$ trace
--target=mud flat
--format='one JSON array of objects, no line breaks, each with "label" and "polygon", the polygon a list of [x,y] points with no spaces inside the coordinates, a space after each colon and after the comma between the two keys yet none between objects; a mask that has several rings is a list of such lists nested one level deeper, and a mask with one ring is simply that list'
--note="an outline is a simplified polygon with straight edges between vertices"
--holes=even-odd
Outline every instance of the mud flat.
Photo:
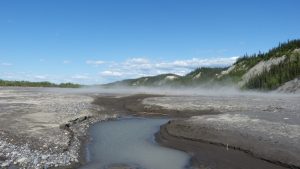
[{"label": "mud flat", "polygon": [[123,97],[100,97],[95,99],[94,103],[99,104],[106,108],[107,112],[117,112],[121,114],[129,114],[137,116],[150,117],[161,116],[174,118],[170,122],[162,126],[160,132],[157,133],[157,141],[163,145],[188,152],[193,156],[192,161],[193,167],[198,168],[299,168],[300,154],[300,112],[299,95],[295,95],[244,93],[246,94],[222,95],[177,96],[136,95]]},{"label": "mud flat", "polygon": [[[247,95],[223,96],[216,97],[214,96],[178,97],[172,97],[150,98],[144,100],[143,104],[160,106],[165,109],[171,109],[183,111],[188,110],[203,110],[209,108],[221,113],[216,115],[198,115],[185,119],[179,119],[173,120],[162,126],[160,132],[157,136],[159,141],[164,145],[180,149],[185,151],[194,153],[193,163],[196,167],[223,168],[300,168],[300,107],[299,105],[300,97],[296,95],[259,94]],[[223,147],[220,151],[216,147]]]},{"label": "mud flat", "polygon": [[195,119],[190,119],[188,120],[177,120],[171,121],[167,124],[162,126],[160,131],[157,135],[158,142],[166,146],[179,149],[193,154],[192,165],[198,168],[223,168],[221,169],[243,168],[247,169],[256,168],[268,169],[269,168],[298,168],[299,156],[299,150],[298,146],[299,142],[295,142],[295,140],[288,138],[284,138],[277,135],[271,138],[271,139],[261,133],[250,133],[256,131],[242,131],[245,129],[233,129],[223,128],[222,124],[218,124],[218,127],[214,126],[217,123],[211,124],[202,124],[198,118],[195,125]]},{"label": "mud flat", "polygon": [[[192,156],[191,164],[195,168],[299,168],[300,154],[300,95],[245,93],[233,94],[171,95],[157,95],[141,94],[133,95],[129,93],[123,94],[108,94],[68,90],[37,88],[0,88],[0,168],[7,168],[13,165],[23,168],[75,168],[84,163],[81,142],[87,140],[87,128],[93,123],[125,115],[147,117],[166,117],[174,119],[162,126],[156,137],[157,141],[162,145],[185,151]],[[128,164],[123,164],[125,169]],[[123,167],[113,166],[119,168]]]}]

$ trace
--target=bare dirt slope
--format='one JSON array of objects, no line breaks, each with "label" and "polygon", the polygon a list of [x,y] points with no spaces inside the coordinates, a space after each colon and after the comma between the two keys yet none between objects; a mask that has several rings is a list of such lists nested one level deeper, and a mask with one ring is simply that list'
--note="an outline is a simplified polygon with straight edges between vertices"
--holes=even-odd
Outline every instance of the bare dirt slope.
[{"label": "bare dirt slope", "polygon": [[281,86],[276,90],[279,92],[288,93],[292,93],[296,94],[295,93],[299,94],[300,92],[300,77],[298,77],[292,80],[287,82]]}]

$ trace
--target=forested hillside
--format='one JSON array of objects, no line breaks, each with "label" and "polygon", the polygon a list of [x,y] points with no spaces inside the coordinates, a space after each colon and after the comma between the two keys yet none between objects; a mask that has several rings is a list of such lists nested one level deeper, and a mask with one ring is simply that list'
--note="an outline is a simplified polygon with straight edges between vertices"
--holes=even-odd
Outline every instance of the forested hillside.
[{"label": "forested hillside", "polygon": [[271,90],[277,88],[283,84],[300,76],[300,39],[292,40],[284,43],[280,43],[277,47],[271,49],[265,53],[260,52],[250,55],[246,54],[238,59],[232,66],[225,68],[214,68],[206,67],[198,68],[184,76],[181,76],[173,74],[165,74],[149,77],[143,77],[136,79],[125,80],[105,85],[108,86],[122,85],[131,86],[161,86],[165,85],[172,86],[200,86],[223,85],[234,85],[244,89],[256,89]]},{"label": "forested hillside", "polygon": [[270,50],[269,52],[265,53],[261,53],[250,55],[251,56],[246,55],[238,59],[234,65],[233,63],[232,69],[229,73],[220,79],[232,79],[233,82],[238,83],[240,87],[247,89],[275,89],[280,86],[284,83],[293,79],[300,76],[300,40],[293,40],[285,43],[279,44],[279,46]]}]

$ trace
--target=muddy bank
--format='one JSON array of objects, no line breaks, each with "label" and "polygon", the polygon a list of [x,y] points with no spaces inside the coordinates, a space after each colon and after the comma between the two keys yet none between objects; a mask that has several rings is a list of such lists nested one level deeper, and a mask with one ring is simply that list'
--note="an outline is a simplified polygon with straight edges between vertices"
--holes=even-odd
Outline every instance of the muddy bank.
[{"label": "muddy bank", "polygon": [[167,116],[175,119],[170,123],[163,126],[157,136],[157,141],[163,145],[182,150],[188,152],[193,156],[192,161],[193,165],[198,168],[294,168],[299,168],[299,147],[300,119],[299,96],[273,95],[259,95],[212,96],[173,96],[141,95],[128,96],[124,97],[97,98],[94,103],[102,106],[109,112],[116,112],[123,114],[146,117],[161,116]]},{"label": "muddy bank", "polygon": [[[247,133],[241,135],[240,133],[236,134],[229,131],[218,132],[210,128],[201,128],[188,124],[179,124],[179,121],[170,121],[169,123],[162,126],[160,130],[156,135],[156,138],[159,143],[165,146],[175,148],[192,154],[192,165],[198,168],[217,168],[228,169],[243,168],[247,169],[256,168],[266,169],[271,168],[291,168],[296,169],[300,167],[298,166],[299,159],[298,153],[294,151],[298,151],[298,148],[288,144],[282,145],[275,141],[274,141],[277,146],[271,143],[274,140],[264,140],[259,136],[246,136]],[[210,139],[213,137],[218,139]],[[188,134],[183,134],[184,131]]]},{"label": "muddy bank", "polygon": [[171,135],[166,128],[168,124],[162,126],[160,130],[156,135],[156,141],[162,145],[172,148],[178,149],[184,151],[188,153],[192,156],[190,163],[193,168],[206,169],[241,169],[239,168],[248,169],[258,168],[263,169],[284,169],[285,167],[270,163],[266,161],[256,158],[249,154],[244,152],[235,150],[236,149],[229,148],[208,142],[200,140],[194,140],[180,137]]},{"label": "muddy bank", "polygon": [[93,104],[98,105],[104,108],[105,112],[108,114],[116,114],[136,116],[149,117],[166,117],[181,118],[185,118],[190,117],[195,115],[218,114],[221,112],[219,110],[211,109],[212,108],[198,110],[194,109],[195,110],[177,110],[165,108],[159,105],[148,105],[144,104],[144,100],[148,98],[158,98],[165,97],[162,95],[136,94],[138,95],[133,95],[120,97],[114,96],[95,97]]}]

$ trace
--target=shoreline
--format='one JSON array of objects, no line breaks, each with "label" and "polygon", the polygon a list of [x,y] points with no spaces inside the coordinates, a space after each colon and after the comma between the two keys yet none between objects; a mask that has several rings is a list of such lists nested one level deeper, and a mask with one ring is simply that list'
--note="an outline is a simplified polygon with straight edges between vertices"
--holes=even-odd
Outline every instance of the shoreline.
[{"label": "shoreline", "polygon": [[[173,96],[142,94],[128,95],[94,95],[85,93],[77,96],[73,95],[67,96],[63,95],[62,100],[69,97],[76,100],[81,97],[87,97],[93,100],[86,106],[73,109],[72,105],[74,101],[68,99],[64,106],[71,107],[70,112],[79,109],[88,110],[88,112],[77,114],[73,118],[72,114],[67,116],[69,119],[67,123],[59,123],[60,128],[53,128],[59,132],[66,133],[68,130],[68,146],[59,147],[58,151],[66,152],[70,150],[76,151],[76,153],[64,155],[71,159],[74,154],[76,160],[69,163],[51,163],[50,168],[57,169],[67,169],[80,167],[86,163],[86,153],[85,149],[91,137],[88,132],[89,127],[104,120],[110,120],[125,116],[148,118],[166,118],[173,119],[169,123],[162,125],[159,131],[155,134],[155,138],[158,144],[180,150],[185,152],[192,156],[191,161],[191,165],[197,168],[220,168],[225,169],[234,168],[245,168],[250,165],[253,168],[274,168],[278,169],[289,168],[293,168],[298,169],[297,163],[287,164],[283,161],[276,162],[268,156],[266,157],[261,154],[250,155],[256,153],[256,149],[253,150],[242,147],[247,144],[243,135],[230,135],[226,136],[226,132],[220,133],[221,130],[214,130],[214,126],[202,126],[196,125],[204,122],[203,120],[208,121],[212,124],[216,123],[215,119],[225,120],[237,118],[235,113],[240,111],[249,112],[255,111],[267,113],[267,117],[262,116],[262,119],[254,119],[253,122],[261,121],[264,127],[270,127],[274,130],[269,124],[264,122],[271,113],[275,114],[284,119],[285,129],[289,131],[289,127],[294,127],[298,120],[291,117],[295,115],[295,111],[300,110],[295,103],[298,98],[293,98],[286,103],[294,106],[284,105],[278,105],[277,102],[282,101],[281,97],[266,101],[266,103],[256,104],[262,100],[254,96],[241,100],[238,95],[234,97],[230,96],[231,101],[225,97],[218,99],[214,96],[189,97],[187,96]],[[293,146],[298,146],[297,135],[292,140],[292,144],[288,144],[290,140],[282,140],[287,142],[278,142],[285,145],[288,149],[281,150],[286,153],[297,153],[298,149],[292,150]],[[173,127],[171,132],[166,129],[174,122],[184,122],[181,125]],[[195,132],[202,128],[214,137]],[[263,140],[267,138],[259,133],[254,133],[256,137]],[[272,148],[272,144],[268,147],[261,147],[261,151],[267,151]],[[55,160],[50,154],[43,160]],[[240,130],[240,133],[249,135],[248,130]],[[256,123],[247,123],[252,121],[246,119],[246,125],[256,125]],[[294,133],[290,133],[293,137],[299,128],[292,128]],[[244,114],[240,114],[238,120],[243,120]],[[292,113],[290,117],[285,115],[289,111]],[[230,142],[230,140],[235,140],[242,143]],[[264,142],[279,141],[271,139]],[[52,108],[52,99],[48,107]],[[291,125],[285,122],[290,119]],[[281,116],[280,112],[284,112],[285,116]],[[24,164],[30,166],[34,163],[26,164],[25,160]],[[220,141],[208,140],[212,138]],[[254,144],[255,139],[249,141]],[[272,156],[275,152],[268,153]],[[22,163],[17,162],[20,166],[22,167]],[[53,98],[58,99],[55,94]],[[77,104],[81,104],[81,99]],[[232,128],[228,128],[232,133]],[[44,96],[48,99],[49,95]],[[191,117],[197,117],[195,120]],[[63,112],[66,109],[62,108]],[[280,135],[281,133],[274,133]],[[0,153],[0,160],[2,160]],[[22,159],[21,157],[16,160]],[[17,139],[16,141],[22,141]],[[38,159],[42,158],[38,156]],[[43,165],[43,161],[40,161]]]},{"label": "shoreline", "polygon": [[[80,122],[81,124],[79,125],[84,125],[87,127],[85,128],[84,129],[84,135],[82,135],[78,138],[80,143],[79,145],[78,158],[78,162],[71,163],[71,165],[64,166],[58,167],[50,167],[50,169],[69,169],[78,168],[86,164],[87,162],[86,155],[86,147],[89,142],[91,138],[90,134],[89,133],[89,128],[98,123],[104,122],[106,121],[115,120],[119,118],[120,117],[116,116],[108,117],[104,119],[93,116],[94,117],[89,117],[86,121],[82,121]],[[85,123],[87,124],[82,124]]]},{"label": "shoreline", "polygon": [[254,156],[249,152],[245,151],[238,148],[209,142],[202,140],[195,140],[174,136],[169,133],[166,129],[167,124],[163,124],[155,136],[156,140],[160,145],[180,150],[185,152],[191,155],[191,160],[190,162],[192,167],[199,168],[209,168],[216,169],[220,168],[225,169],[236,169],[240,168],[247,169],[251,169],[255,168],[266,169],[272,168],[273,169],[280,169],[293,168],[295,167],[285,166]]},{"label": "shoreline", "polygon": [[[235,168],[247,168],[247,166],[251,166],[248,168],[260,168],[264,169],[271,168],[281,169],[286,168],[299,168],[296,166],[281,162],[275,161],[255,155],[251,155],[252,153],[251,151],[232,145],[224,148],[225,143],[219,145],[212,142],[208,142],[199,140],[189,140],[182,138],[174,137],[166,132],[165,127],[169,123],[163,125],[156,135],[156,140],[160,145],[184,151],[193,156],[192,157],[191,164],[196,167],[201,168],[205,168],[206,165],[212,168],[220,168],[224,169]],[[105,107],[108,105],[109,110],[120,112],[126,115],[130,115],[149,118],[156,117],[168,117],[172,119],[179,120],[189,119],[191,117],[195,115],[200,115],[200,116],[209,114],[212,115],[216,115],[223,114],[219,112],[211,110],[210,113],[205,112],[201,111],[172,110],[168,110],[158,106],[149,107],[149,106],[143,104],[142,101],[147,98],[158,97],[163,97],[165,96],[154,95],[134,95],[118,98],[113,98],[97,97],[93,104],[98,104]],[[202,149],[206,149],[205,154],[201,153],[201,150],[196,147],[201,147]],[[221,154],[218,155],[214,155],[213,152],[217,152]],[[242,162],[235,162],[238,158]],[[243,139],[236,137],[237,141]],[[203,157],[206,157],[203,164]],[[100,102],[105,103],[101,105]]]}]

